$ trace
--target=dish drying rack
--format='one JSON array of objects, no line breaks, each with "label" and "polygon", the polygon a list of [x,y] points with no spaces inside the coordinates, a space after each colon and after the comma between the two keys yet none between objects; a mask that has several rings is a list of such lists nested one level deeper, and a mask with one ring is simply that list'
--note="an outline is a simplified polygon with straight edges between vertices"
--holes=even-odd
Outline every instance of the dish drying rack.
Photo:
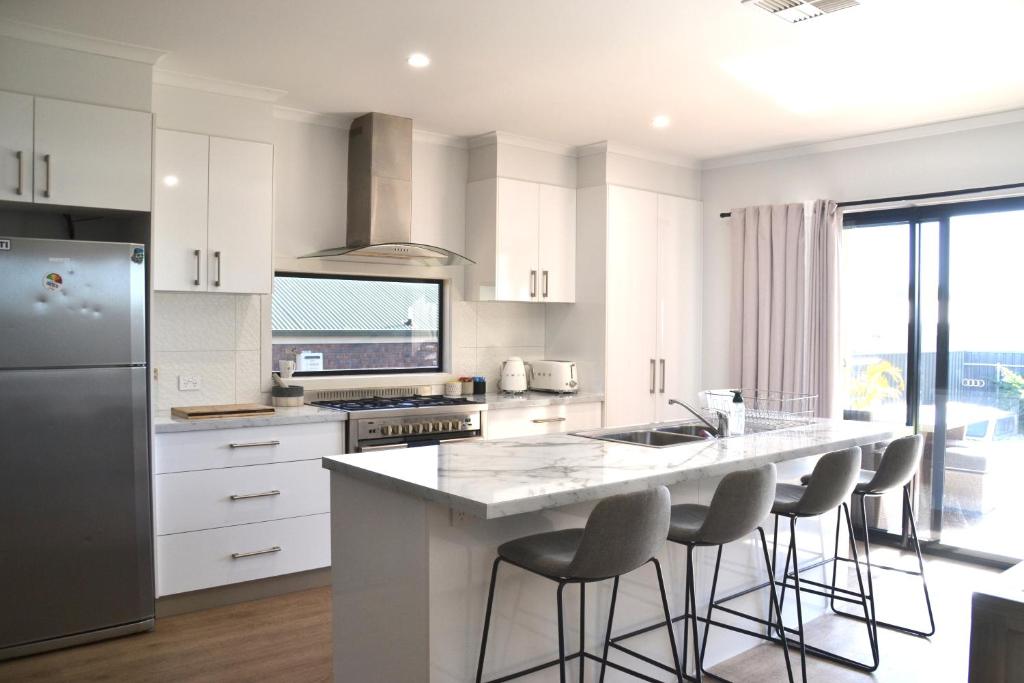
[{"label": "dish drying rack", "polygon": [[[818,396],[804,393],[742,389],[741,393],[745,406],[746,422],[772,427],[780,427],[809,422],[816,416]],[[728,411],[733,399],[734,391],[727,389],[702,390],[699,395],[702,407],[706,410],[717,410]]]}]

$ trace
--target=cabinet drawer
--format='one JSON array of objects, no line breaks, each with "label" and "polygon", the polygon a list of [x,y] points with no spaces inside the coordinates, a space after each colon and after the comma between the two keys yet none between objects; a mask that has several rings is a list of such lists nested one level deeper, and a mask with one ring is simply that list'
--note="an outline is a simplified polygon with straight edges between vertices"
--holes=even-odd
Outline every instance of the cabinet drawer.
[{"label": "cabinet drawer", "polygon": [[160,433],[156,434],[154,469],[155,474],[315,459],[344,452],[344,423],[335,422],[186,432]]},{"label": "cabinet drawer", "polygon": [[547,406],[507,409],[488,411],[486,437],[492,439],[548,434],[598,428],[601,426],[602,412],[602,403],[576,403]]},{"label": "cabinet drawer", "polygon": [[161,596],[330,566],[330,514],[320,514],[311,516],[156,537],[157,593]]},{"label": "cabinet drawer", "polygon": [[292,462],[163,474],[154,477],[155,523],[157,535],[170,534],[329,512],[329,473],[322,468],[320,460],[305,460]]}]

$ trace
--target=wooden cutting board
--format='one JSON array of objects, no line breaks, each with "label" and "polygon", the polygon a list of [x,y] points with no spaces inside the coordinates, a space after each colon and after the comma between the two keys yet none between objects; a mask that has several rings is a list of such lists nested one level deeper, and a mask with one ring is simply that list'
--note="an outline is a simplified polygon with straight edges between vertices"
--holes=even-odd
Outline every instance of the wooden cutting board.
[{"label": "wooden cutting board", "polygon": [[227,404],[223,405],[190,406],[186,407],[172,407],[171,412],[173,417],[191,420],[250,417],[273,415],[275,411],[274,407],[258,404]]}]

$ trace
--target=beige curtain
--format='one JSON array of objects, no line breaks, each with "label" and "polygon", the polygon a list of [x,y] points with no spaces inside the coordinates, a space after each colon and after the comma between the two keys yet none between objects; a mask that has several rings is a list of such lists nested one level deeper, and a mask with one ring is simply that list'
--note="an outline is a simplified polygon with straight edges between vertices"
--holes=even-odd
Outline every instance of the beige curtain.
[{"label": "beige curtain", "polygon": [[746,389],[818,394],[818,415],[833,416],[834,408],[838,346],[838,274],[841,219],[835,202],[820,200],[809,206],[794,204],[755,207],[732,210],[731,225],[733,250],[730,370],[731,385]]}]

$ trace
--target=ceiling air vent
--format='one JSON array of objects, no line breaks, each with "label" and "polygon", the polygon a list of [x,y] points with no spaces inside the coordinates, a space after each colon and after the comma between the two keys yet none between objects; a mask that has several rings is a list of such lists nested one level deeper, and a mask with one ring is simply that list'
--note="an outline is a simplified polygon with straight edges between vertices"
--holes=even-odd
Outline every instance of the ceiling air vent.
[{"label": "ceiling air vent", "polygon": [[741,0],[745,4],[751,3],[772,14],[791,23],[795,23],[859,5],[859,0]]}]

